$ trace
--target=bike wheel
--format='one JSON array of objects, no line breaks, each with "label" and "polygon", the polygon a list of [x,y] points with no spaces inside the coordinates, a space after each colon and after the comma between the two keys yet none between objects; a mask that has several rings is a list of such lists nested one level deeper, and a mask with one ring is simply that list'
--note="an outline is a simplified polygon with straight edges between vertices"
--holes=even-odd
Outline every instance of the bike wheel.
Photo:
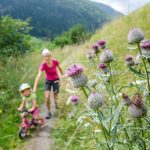
[{"label": "bike wheel", "polygon": [[20,139],[24,139],[27,135],[27,133],[25,129],[23,128],[22,127],[19,131],[19,137]]}]

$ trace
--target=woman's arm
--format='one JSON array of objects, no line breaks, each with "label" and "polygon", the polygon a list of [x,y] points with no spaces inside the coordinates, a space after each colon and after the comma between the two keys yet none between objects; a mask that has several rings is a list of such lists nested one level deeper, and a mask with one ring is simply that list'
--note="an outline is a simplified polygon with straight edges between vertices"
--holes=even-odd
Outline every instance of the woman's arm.
[{"label": "woman's arm", "polygon": [[34,86],[33,91],[36,92],[38,85],[40,79],[42,75],[42,71],[39,71],[34,83]]},{"label": "woman's arm", "polygon": [[64,75],[64,73],[61,67],[59,65],[58,67],[59,72],[60,70],[61,75]]},{"label": "woman's arm", "polygon": [[18,109],[18,111],[21,111],[25,105],[25,100],[22,100],[22,101]]}]

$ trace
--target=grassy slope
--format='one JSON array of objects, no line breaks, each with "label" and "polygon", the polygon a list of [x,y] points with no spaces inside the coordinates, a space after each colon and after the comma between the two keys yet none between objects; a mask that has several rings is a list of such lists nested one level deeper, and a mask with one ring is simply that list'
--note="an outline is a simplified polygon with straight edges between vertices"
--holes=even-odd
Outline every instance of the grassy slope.
[{"label": "grassy slope", "polygon": [[[138,53],[135,51],[129,51],[128,47],[129,47],[128,43],[127,42],[127,36],[130,29],[134,27],[138,27],[142,29],[143,30],[145,34],[145,38],[150,38],[150,27],[149,29],[150,21],[150,11],[149,13],[150,8],[150,4],[147,5],[141,9],[129,15],[111,23],[105,26],[101,29],[97,31],[95,35],[88,41],[84,44],[79,46],[68,46],[63,49],[61,53],[59,53],[60,57],[65,58],[65,59],[62,64],[65,70],[68,66],[73,63],[79,63],[83,64],[85,68],[85,72],[90,79],[95,78],[94,71],[95,73],[95,69],[86,58],[86,53],[88,49],[91,49],[91,46],[96,42],[101,39],[105,39],[107,42],[107,47],[113,51],[116,58],[120,60],[118,62],[115,66],[115,69],[120,71],[122,74],[116,78],[119,82],[118,86],[127,85],[130,81],[134,82],[131,75],[128,71],[126,65],[125,67],[124,59],[127,53],[134,54]],[[60,120],[57,125],[56,129],[54,132],[54,136],[56,139],[57,150],[58,149],[65,146],[67,141],[70,139],[76,128],[75,121],[68,119],[67,115],[70,110],[71,112],[71,108],[70,108],[65,105],[67,98],[70,95],[65,92],[63,85],[62,95],[63,99],[61,102],[61,111]],[[78,141],[80,139],[74,139],[71,145],[68,149],[73,150],[74,150],[82,148],[78,145],[82,144]],[[83,105],[79,107],[79,112],[78,114],[82,112],[85,109]],[[70,85],[65,83],[65,87],[71,89]],[[82,101],[86,102],[83,97],[81,97]],[[87,145],[90,150],[90,144],[87,144]],[[88,141],[88,143],[92,143],[92,139],[91,141]],[[77,136],[81,136],[80,134]],[[82,133],[85,134],[86,136],[86,133]]]}]

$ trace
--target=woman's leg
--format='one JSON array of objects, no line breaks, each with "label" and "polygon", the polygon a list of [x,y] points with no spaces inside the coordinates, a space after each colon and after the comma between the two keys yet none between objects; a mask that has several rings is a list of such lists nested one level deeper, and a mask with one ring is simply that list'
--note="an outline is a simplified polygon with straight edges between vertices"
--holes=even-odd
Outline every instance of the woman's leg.
[{"label": "woman's leg", "polygon": [[50,91],[45,91],[46,106],[48,111],[49,113],[50,111]]},{"label": "woman's leg", "polygon": [[56,110],[58,107],[57,103],[58,99],[59,88],[60,84],[59,81],[55,81],[53,84],[53,89],[54,95],[54,99]]},{"label": "woman's leg", "polygon": [[54,97],[55,107],[58,108],[57,103],[58,97],[58,93],[54,93]]}]

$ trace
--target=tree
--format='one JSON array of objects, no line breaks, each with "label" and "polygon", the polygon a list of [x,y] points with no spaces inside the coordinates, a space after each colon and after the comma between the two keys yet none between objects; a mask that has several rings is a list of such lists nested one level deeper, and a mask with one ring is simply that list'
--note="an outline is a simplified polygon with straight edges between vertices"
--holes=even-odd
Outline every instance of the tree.
[{"label": "tree", "polygon": [[31,29],[31,27],[29,25],[29,20],[23,21],[22,21],[19,19],[12,19],[11,17],[7,16],[0,18],[0,56],[8,56],[6,57],[12,56],[16,56],[20,54],[22,54],[28,51],[30,48],[29,40],[30,36],[28,34]]}]

